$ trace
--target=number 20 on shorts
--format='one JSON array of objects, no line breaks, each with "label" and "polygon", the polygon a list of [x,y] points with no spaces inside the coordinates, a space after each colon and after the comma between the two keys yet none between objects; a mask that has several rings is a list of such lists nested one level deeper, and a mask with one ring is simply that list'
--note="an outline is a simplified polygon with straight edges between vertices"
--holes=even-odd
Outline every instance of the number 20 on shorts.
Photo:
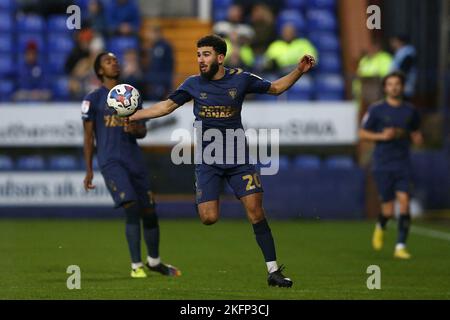
[{"label": "number 20 on shorts", "polygon": [[257,173],[252,174],[254,175],[246,175],[242,176],[242,179],[247,181],[246,191],[252,190],[256,188],[256,187],[261,188],[261,182],[259,177]]}]

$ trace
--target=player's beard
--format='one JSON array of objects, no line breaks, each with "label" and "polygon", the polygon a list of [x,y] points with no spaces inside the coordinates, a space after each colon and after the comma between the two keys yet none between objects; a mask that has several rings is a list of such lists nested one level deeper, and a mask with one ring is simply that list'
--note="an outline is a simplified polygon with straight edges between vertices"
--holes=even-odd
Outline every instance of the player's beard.
[{"label": "player's beard", "polygon": [[201,76],[206,79],[209,80],[211,80],[215,75],[218,72],[219,68],[219,63],[216,61],[210,65],[210,67],[209,71],[203,72],[200,69]]}]

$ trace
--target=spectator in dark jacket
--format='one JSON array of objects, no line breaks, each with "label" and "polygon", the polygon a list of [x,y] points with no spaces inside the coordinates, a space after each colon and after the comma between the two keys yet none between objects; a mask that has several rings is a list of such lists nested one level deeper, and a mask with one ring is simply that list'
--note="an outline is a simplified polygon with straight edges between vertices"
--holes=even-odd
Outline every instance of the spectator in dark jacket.
[{"label": "spectator in dark jacket", "polygon": [[159,26],[153,26],[146,30],[144,41],[144,62],[143,62],[147,87],[146,91],[147,95],[146,99],[153,100],[162,100],[166,98],[167,94],[171,91],[172,87],[174,67],[174,63],[173,50],[171,46],[162,36]]}]

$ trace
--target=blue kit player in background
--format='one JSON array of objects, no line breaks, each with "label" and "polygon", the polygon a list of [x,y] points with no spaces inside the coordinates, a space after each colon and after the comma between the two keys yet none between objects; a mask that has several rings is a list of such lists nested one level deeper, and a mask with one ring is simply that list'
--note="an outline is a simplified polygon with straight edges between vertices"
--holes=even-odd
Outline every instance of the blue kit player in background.
[{"label": "blue kit player in background", "polygon": [[[201,121],[203,130],[216,129],[223,133],[228,129],[242,129],[241,114],[242,104],[247,93],[264,93],[278,95],[289,89],[300,77],[314,66],[315,60],[312,56],[306,55],[301,59],[297,67],[289,74],[271,83],[257,76],[239,69],[227,69],[223,65],[227,49],[225,41],[221,37],[214,35],[202,37],[197,43],[197,59],[199,67],[200,75],[191,76],[173,93],[167,99],[156,104],[149,108],[138,111],[127,120],[132,121],[165,116],[190,100],[194,100],[194,114],[197,121]],[[196,164],[196,189],[198,213],[202,222],[207,225],[211,225],[218,221],[219,215],[219,196],[223,180],[227,181],[245,208],[247,216],[253,227],[256,239],[265,259],[268,271],[268,282],[269,286],[292,287],[293,281],[282,274],[283,267],[277,265],[274,240],[266,218],[262,204],[262,188],[258,174],[254,165],[246,158],[244,164],[233,163],[219,164],[208,164],[204,161],[200,164]],[[202,142],[204,149],[206,142]]]},{"label": "blue kit player in background", "polygon": [[410,225],[410,219],[409,207],[411,187],[410,148],[411,141],[415,144],[420,145],[424,142],[419,130],[420,124],[419,114],[412,104],[403,101],[405,81],[403,74],[398,72],[394,72],[383,78],[383,86],[386,97],[384,101],[373,104],[363,119],[362,127],[359,134],[361,139],[376,142],[373,158],[373,174],[382,203],[379,218],[372,239],[372,245],[375,250],[381,250],[383,246],[384,231],[388,221],[394,214],[394,201],[398,200],[400,207],[400,215],[398,223],[398,238],[394,253],[395,258],[408,259],[412,257],[405,247]]},{"label": "blue kit player in background", "polygon": [[86,96],[82,103],[82,116],[84,128],[84,156],[86,164],[86,176],[84,180],[84,186],[87,191],[96,187],[92,184],[93,174],[94,137],[96,142],[98,162],[106,184],[114,201],[116,208],[123,207],[126,217],[126,237],[128,244],[132,262],[131,278],[143,278],[147,276],[141,258],[141,219],[143,227],[143,234],[147,249],[148,255],[145,263],[149,270],[169,276],[175,276],[180,275],[180,271],[174,267],[161,262],[159,254],[159,225],[149,181],[148,174],[140,148],[137,143],[136,139],[145,138],[147,131],[144,122],[125,123],[123,119],[115,115],[113,110],[107,106],[107,96],[111,88],[119,83],[120,67],[117,59],[113,53],[102,52],[96,58],[94,64],[94,70],[103,85]]}]

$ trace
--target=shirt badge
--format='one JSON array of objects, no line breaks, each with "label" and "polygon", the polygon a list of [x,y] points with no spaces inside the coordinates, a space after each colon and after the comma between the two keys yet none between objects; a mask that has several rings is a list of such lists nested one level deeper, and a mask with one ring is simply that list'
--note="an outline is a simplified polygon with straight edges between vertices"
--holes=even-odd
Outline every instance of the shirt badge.
[{"label": "shirt badge", "polygon": [[231,88],[233,89],[229,89],[228,92],[231,98],[234,99],[236,98],[237,94],[237,89],[235,88]]},{"label": "shirt badge", "polygon": [[200,99],[207,99],[207,93],[203,92],[201,92],[200,95]]}]

